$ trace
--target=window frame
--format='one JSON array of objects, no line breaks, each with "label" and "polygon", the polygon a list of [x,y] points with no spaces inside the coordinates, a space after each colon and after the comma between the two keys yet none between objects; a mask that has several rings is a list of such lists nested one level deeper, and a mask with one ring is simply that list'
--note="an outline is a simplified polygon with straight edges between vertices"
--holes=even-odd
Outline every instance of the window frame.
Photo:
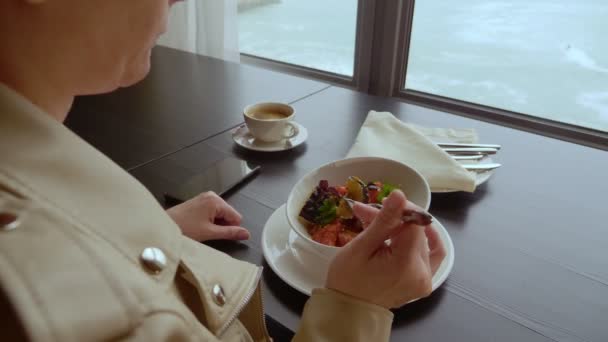
[{"label": "window frame", "polygon": [[369,70],[371,54],[373,47],[370,45],[373,41],[374,12],[376,5],[376,0],[357,0],[357,16],[356,20],[353,76],[352,77],[282,61],[280,61],[245,53],[241,53],[241,62],[252,65],[280,72],[292,74],[318,80],[322,80],[333,84],[366,91],[369,80],[370,71]]}]

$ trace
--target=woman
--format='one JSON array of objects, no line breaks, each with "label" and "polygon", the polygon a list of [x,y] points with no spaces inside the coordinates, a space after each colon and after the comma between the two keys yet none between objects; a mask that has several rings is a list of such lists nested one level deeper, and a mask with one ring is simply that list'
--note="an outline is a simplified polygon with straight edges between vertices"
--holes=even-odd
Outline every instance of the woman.
[{"label": "woman", "polygon": [[[75,96],[106,92],[138,82],[149,72],[151,48],[165,28],[168,9],[176,0],[5,0],[0,2],[0,150],[0,299],[4,335],[11,340],[97,340],[120,339],[173,340],[270,340],[263,322],[260,287],[260,268],[231,258],[194,241],[220,238],[247,239],[248,231],[240,225],[241,215],[215,194],[207,193],[165,212],[145,188],[131,176],[62,125]],[[388,340],[392,318],[390,309],[431,293],[431,278],[446,253],[432,227],[403,226],[399,216],[408,203],[400,191],[390,194],[381,212],[365,206],[357,206],[354,213],[370,226],[338,254],[330,266],[325,289],[316,289],[306,305],[295,340]],[[223,227],[213,224],[218,217],[228,224]]]}]

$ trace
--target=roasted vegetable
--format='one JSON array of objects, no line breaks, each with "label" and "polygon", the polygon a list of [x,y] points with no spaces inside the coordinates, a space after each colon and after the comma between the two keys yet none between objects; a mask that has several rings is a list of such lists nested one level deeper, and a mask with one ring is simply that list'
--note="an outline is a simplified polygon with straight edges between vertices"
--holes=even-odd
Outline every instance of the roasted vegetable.
[{"label": "roasted vegetable", "polygon": [[348,178],[346,185],[347,191],[347,196],[355,201],[367,203],[367,187],[358,177],[352,176]]},{"label": "roasted vegetable", "polygon": [[353,217],[353,215],[352,210],[350,206],[344,199],[340,199],[340,201],[337,210],[337,216],[341,219],[349,219]]}]

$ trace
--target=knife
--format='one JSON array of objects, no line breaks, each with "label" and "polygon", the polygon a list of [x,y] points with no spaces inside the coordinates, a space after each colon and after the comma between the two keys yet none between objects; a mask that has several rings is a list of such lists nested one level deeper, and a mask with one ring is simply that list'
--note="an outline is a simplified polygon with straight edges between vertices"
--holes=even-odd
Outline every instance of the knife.
[{"label": "knife", "polygon": [[480,172],[489,171],[496,169],[502,166],[498,163],[487,163],[485,164],[461,164],[464,168],[470,171]]},{"label": "knife", "polygon": [[444,151],[449,154],[456,155],[487,155],[496,154],[498,150],[494,148],[483,148],[459,147],[455,147],[453,148],[443,148]]},{"label": "knife", "polygon": [[478,144],[458,143],[437,143],[437,145],[441,147],[452,148],[492,148],[497,150],[501,150],[501,145],[493,144]]},{"label": "knife", "polygon": [[461,161],[478,161],[484,158],[486,156],[481,154],[480,154],[478,155],[457,155],[451,156],[454,160]]}]

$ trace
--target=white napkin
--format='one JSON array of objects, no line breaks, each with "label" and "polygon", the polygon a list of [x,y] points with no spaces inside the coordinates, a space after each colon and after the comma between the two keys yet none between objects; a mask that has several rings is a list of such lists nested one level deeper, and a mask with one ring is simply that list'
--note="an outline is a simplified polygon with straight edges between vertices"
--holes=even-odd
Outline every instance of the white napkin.
[{"label": "white napkin", "polygon": [[473,192],[476,186],[474,174],[466,170],[456,161],[438,147],[435,142],[475,143],[478,139],[474,129],[450,129],[421,127],[403,123],[388,112],[382,112],[370,111],[347,157],[368,156],[384,157],[402,162],[414,168],[425,177],[432,190],[442,190],[446,189]]}]

